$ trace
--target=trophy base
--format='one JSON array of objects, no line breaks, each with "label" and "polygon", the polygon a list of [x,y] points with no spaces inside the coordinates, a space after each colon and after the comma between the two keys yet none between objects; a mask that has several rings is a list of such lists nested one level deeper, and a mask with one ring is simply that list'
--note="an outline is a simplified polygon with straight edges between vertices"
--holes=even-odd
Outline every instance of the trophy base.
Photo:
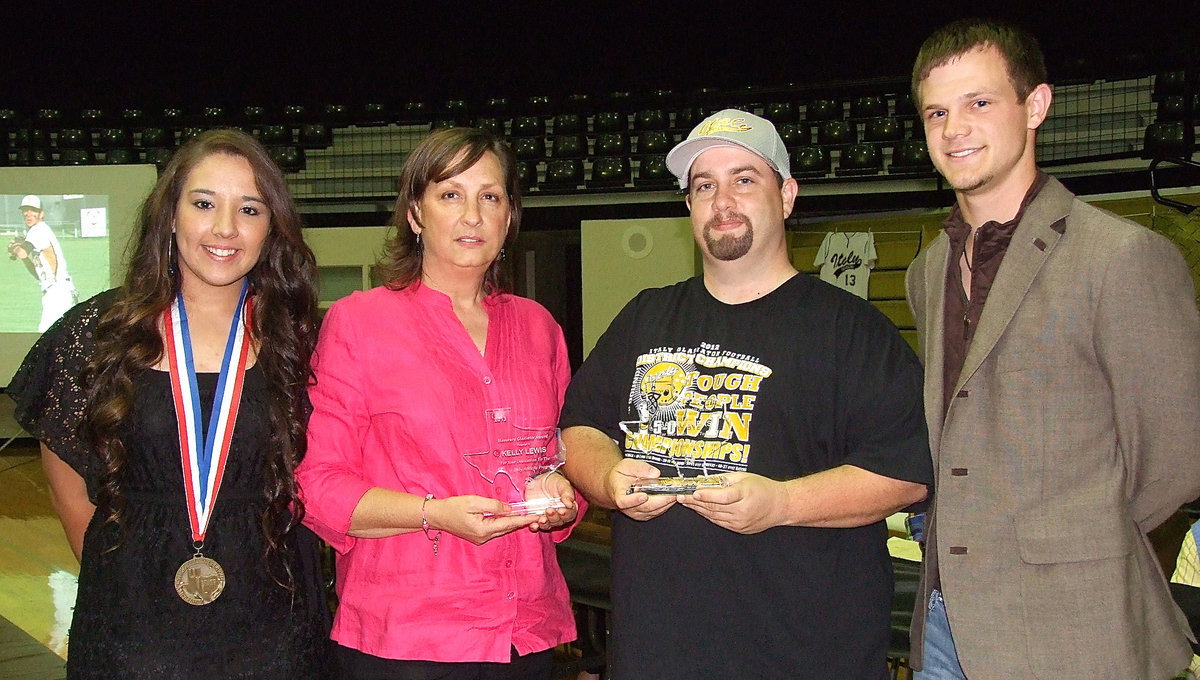
[{"label": "trophy base", "polygon": [[565,503],[559,498],[539,498],[531,500],[513,503],[509,503],[511,510],[501,513],[484,513],[484,517],[504,517],[521,516],[537,514],[545,514],[549,509],[566,508]]}]

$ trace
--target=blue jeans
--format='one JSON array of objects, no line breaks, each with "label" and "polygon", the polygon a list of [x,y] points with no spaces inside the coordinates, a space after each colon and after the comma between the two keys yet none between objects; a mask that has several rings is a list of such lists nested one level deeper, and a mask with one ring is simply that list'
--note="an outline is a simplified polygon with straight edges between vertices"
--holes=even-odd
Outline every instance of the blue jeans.
[{"label": "blue jeans", "polygon": [[946,612],[943,596],[939,590],[933,590],[930,595],[924,629],[923,654],[922,660],[923,670],[914,672],[912,680],[967,680],[960,665]]}]

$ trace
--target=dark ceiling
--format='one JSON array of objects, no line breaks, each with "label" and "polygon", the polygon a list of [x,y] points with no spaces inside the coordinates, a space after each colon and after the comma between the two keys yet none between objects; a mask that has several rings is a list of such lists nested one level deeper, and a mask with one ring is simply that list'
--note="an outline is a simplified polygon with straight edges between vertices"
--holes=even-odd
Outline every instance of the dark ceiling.
[{"label": "dark ceiling", "polygon": [[1027,26],[1042,39],[1054,80],[1136,71],[1151,72],[1196,56],[1198,3],[1066,2],[1015,0],[1001,3],[863,2],[800,2],[584,3],[565,0],[557,2],[453,3],[323,3],[317,10],[288,5],[164,3],[152,8],[79,6],[7,2],[0,15],[6,38],[0,42],[0,108],[99,108],[263,104],[392,102],[539,95],[670,89],[683,93],[700,87],[775,86],[906,75],[918,45],[929,31],[950,19],[977,14],[1005,17]]}]

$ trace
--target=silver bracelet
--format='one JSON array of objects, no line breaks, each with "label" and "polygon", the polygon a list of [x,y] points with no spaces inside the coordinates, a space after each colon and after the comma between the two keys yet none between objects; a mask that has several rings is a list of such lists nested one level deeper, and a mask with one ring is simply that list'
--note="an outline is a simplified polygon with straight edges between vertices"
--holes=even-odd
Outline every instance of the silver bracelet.
[{"label": "silver bracelet", "polygon": [[425,510],[425,506],[428,501],[434,499],[434,494],[427,494],[424,498],[421,508],[421,519],[422,529],[425,535],[432,543],[432,549],[435,556],[438,554],[438,543],[443,531],[439,530],[431,537],[428,523]]}]

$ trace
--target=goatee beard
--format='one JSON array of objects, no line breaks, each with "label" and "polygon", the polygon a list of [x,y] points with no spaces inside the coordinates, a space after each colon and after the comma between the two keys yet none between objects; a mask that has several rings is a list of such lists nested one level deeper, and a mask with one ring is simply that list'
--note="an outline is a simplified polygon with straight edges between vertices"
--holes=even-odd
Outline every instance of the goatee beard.
[{"label": "goatee beard", "polygon": [[[707,222],[702,232],[708,252],[716,259],[723,261],[730,261],[738,259],[746,255],[753,244],[754,230],[748,217],[739,213],[717,214]],[[728,235],[714,238],[713,231],[718,223],[734,219],[743,223],[746,228],[745,233],[740,236]]]}]

